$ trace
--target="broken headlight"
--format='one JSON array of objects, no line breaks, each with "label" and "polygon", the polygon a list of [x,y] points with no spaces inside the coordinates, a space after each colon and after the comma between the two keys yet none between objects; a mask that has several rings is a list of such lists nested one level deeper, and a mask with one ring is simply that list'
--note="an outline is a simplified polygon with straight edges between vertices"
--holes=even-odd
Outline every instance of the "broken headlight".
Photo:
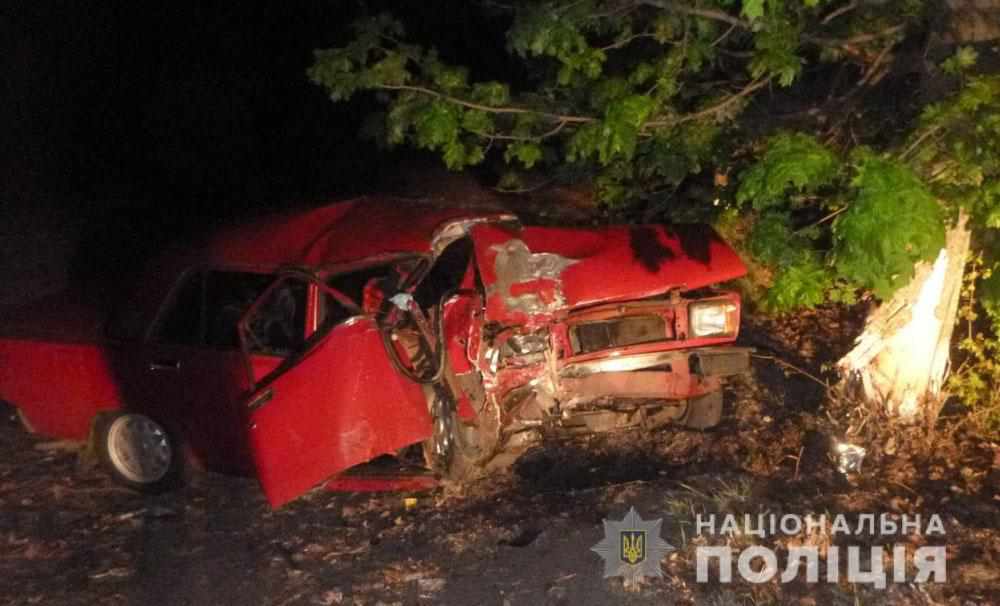
[{"label": "broken headlight", "polygon": [[689,305],[689,328],[691,337],[701,337],[732,336],[736,334],[739,320],[737,305],[728,300],[714,300],[716,301],[697,302]]},{"label": "broken headlight", "polygon": [[530,333],[516,334],[512,335],[504,341],[502,348],[503,358],[512,362],[529,363],[542,359],[549,342],[548,332],[544,331]]}]

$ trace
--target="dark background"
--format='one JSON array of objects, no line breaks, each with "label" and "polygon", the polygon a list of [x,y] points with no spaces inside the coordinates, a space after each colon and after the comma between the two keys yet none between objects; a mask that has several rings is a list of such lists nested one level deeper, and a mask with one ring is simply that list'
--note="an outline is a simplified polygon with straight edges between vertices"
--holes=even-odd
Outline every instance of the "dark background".
[{"label": "dark background", "polygon": [[445,58],[470,65],[477,77],[511,77],[509,59],[504,50],[505,18],[487,16],[467,1],[379,2],[308,0],[292,3],[214,2],[182,3],[75,3],[46,0],[15,3],[0,11],[0,56],[4,102],[0,104],[2,199],[10,233],[28,238],[48,219],[18,223],[22,210],[59,209],[80,232],[72,256],[71,279],[89,282],[97,273],[123,273],[175,235],[263,209],[310,204],[386,189],[400,168],[416,155],[410,150],[385,151],[357,135],[364,117],[376,108],[374,96],[360,95],[346,103],[334,103],[305,76],[314,49],[341,45],[350,39],[350,23],[356,18],[389,10],[406,22],[410,38],[437,47]]}]

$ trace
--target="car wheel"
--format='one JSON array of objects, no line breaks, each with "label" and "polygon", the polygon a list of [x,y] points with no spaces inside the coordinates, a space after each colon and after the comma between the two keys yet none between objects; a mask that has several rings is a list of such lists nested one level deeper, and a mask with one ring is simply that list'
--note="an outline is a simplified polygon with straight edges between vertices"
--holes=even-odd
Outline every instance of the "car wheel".
[{"label": "car wheel", "polygon": [[490,433],[483,423],[466,423],[458,417],[455,401],[447,389],[438,383],[425,388],[429,403],[433,430],[432,437],[423,443],[424,458],[429,467],[444,478],[458,482],[474,480],[483,475],[495,441],[490,438]]},{"label": "car wheel", "polygon": [[721,389],[716,391],[688,400],[687,409],[680,420],[682,425],[688,428],[703,430],[716,426],[721,422],[723,405],[723,395]]},{"label": "car wheel", "polygon": [[95,426],[94,439],[98,456],[116,481],[133,489],[151,493],[161,492],[174,486],[179,478],[180,457],[177,445],[163,426],[147,416],[136,413],[113,413],[99,417]]}]

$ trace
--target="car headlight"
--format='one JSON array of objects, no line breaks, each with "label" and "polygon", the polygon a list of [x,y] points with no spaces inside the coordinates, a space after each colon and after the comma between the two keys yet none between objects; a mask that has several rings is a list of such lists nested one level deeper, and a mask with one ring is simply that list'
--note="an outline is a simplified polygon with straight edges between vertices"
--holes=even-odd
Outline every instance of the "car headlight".
[{"label": "car headlight", "polygon": [[548,347],[549,335],[545,330],[531,333],[516,334],[512,335],[504,341],[500,349],[502,361],[505,366],[522,366],[537,363],[544,359],[544,353]]},{"label": "car headlight", "polygon": [[730,301],[708,301],[693,303],[689,306],[689,326],[691,337],[728,336],[735,335],[738,325],[738,307]]},{"label": "car headlight", "polygon": [[534,332],[536,333],[518,334],[513,335],[506,340],[504,344],[504,353],[508,356],[521,356],[539,353],[544,351],[548,343],[548,334],[544,332]]}]

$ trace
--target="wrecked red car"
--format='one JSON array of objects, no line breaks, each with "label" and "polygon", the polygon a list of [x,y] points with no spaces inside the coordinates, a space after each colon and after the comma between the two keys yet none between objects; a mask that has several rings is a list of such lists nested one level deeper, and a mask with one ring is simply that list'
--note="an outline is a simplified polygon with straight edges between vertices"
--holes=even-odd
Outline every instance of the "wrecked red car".
[{"label": "wrecked red car", "polygon": [[272,506],[281,506],[330,476],[383,454],[421,443],[428,463],[442,475],[461,480],[505,464],[546,437],[659,426],[673,422],[700,429],[719,423],[722,408],[721,377],[747,370],[748,350],[732,346],[739,328],[740,299],[715,285],[746,273],[737,254],[708,227],[618,226],[591,229],[523,226],[509,213],[424,207],[393,199],[358,199],[308,211],[274,216],[220,232],[198,245],[167,251],[151,266],[136,291],[123,297],[109,319],[65,296],[3,311],[0,344],[0,397],[17,408],[27,427],[44,435],[90,441],[115,478],[136,488],[159,489],[173,481],[181,465],[256,474]]}]

